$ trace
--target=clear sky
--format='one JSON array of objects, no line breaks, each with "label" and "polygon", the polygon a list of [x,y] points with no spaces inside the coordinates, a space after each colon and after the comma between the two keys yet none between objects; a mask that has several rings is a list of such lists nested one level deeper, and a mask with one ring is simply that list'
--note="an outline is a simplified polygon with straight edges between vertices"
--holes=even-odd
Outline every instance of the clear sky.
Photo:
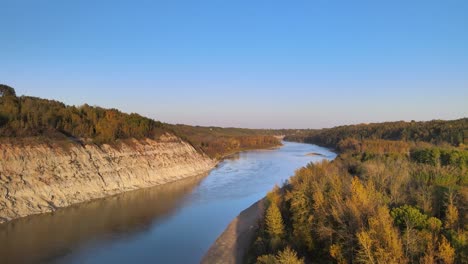
[{"label": "clear sky", "polygon": [[163,121],[173,123],[261,128],[317,128],[354,123],[399,120],[455,119],[468,116],[468,1],[432,0],[352,1],[313,0],[301,1],[250,0],[134,1],[103,0],[77,1],[0,0],[0,82],[14,87],[18,93],[59,100],[69,104],[80,105],[85,103],[135,112]]}]

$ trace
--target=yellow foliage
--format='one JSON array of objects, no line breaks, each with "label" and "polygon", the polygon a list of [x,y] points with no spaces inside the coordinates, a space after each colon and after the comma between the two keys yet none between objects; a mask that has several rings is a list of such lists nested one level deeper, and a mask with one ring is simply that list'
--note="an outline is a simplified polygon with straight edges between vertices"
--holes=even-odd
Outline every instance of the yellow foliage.
[{"label": "yellow foliage", "polygon": [[284,234],[284,226],[282,217],[278,207],[275,203],[271,203],[266,213],[266,224],[267,230],[271,238],[272,237],[282,237]]},{"label": "yellow foliage", "polygon": [[450,203],[447,207],[446,212],[445,227],[447,228],[456,229],[457,227],[458,220],[459,216],[458,209],[452,204],[454,203]]},{"label": "yellow foliage", "polygon": [[304,260],[299,258],[298,257],[296,252],[290,248],[289,247],[285,247],[287,248],[277,254],[276,258],[277,262],[275,263],[280,264],[304,264]]},{"label": "yellow foliage", "polygon": [[407,261],[404,255],[401,241],[399,237],[397,229],[393,225],[388,209],[385,207],[379,207],[375,216],[371,217],[369,220],[369,227],[367,231],[363,231],[357,234],[358,241],[360,246],[358,253],[360,261],[364,263],[406,263]]},{"label": "yellow foliage", "polygon": [[455,257],[455,251],[454,249],[450,244],[449,242],[443,235],[440,242],[439,241],[438,252],[438,257],[442,262],[446,264],[450,264],[454,263]]},{"label": "yellow foliage", "polygon": [[330,256],[339,264],[343,264],[347,263],[344,256],[342,252],[342,248],[341,246],[337,244],[334,244],[330,246]]}]

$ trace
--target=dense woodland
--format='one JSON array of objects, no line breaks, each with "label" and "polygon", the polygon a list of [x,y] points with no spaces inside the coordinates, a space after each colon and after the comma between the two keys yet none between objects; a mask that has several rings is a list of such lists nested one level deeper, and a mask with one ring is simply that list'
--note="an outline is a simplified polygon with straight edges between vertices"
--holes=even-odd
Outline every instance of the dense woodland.
[{"label": "dense woodland", "polygon": [[340,155],[333,161],[311,164],[297,171],[293,177],[280,188],[276,187],[267,196],[267,208],[265,216],[259,223],[260,227],[246,259],[247,263],[428,263],[468,263],[468,150],[464,144],[463,133],[468,129],[467,118],[456,121],[401,122],[340,127],[317,132],[313,131],[313,135],[289,138],[322,144],[337,149]]},{"label": "dense woodland", "polygon": [[57,101],[25,96],[17,96],[14,89],[5,85],[0,85],[0,139],[11,141],[13,140],[31,142],[59,141],[69,143],[116,144],[126,139],[133,138],[139,139],[146,138],[156,139],[164,133],[172,133],[189,142],[196,148],[214,158],[220,158],[226,155],[245,149],[273,147],[280,145],[280,141],[272,136],[273,131],[209,127],[197,127],[181,125],[168,125],[133,113],[129,114],[123,113],[115,109],[106,109],[85,104],[79,107],[66,105]]}]

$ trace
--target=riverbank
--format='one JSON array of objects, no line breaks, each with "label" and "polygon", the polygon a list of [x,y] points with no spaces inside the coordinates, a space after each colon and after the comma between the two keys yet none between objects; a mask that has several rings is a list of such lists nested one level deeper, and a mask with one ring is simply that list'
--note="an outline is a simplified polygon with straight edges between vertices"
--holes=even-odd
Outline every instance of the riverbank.
[{"label": "riverbank", "polygon": [[[240,213],[237,217],[233,219],[223,232],[210,247],[210,248],[203,257],[201,263],[205,264],[217,263],[242,264],[249,249],[252,244],[255,234],[258,229],[258,223],[263,218],[265,211],[265,196]],[[304,153],[304,156],[317,158],[328,159],[329,156],[316,152]],[[331,153],[336,152],[328,149]],[[295,142],[293,141],[284,141],[287,142]]]},{"label": "riverbank", "polygon": [[251,243],[254,238],[255,232],[258,228],[258,221],[263,217],[265,210],[265,199],[263,199],[258,201],[243,211],[231,222],[223,233],[217,238],[216,242],[212,245],[203,258],[201,262],[203,264],[239,264],[243,262],[243,259],[248,250]]}]

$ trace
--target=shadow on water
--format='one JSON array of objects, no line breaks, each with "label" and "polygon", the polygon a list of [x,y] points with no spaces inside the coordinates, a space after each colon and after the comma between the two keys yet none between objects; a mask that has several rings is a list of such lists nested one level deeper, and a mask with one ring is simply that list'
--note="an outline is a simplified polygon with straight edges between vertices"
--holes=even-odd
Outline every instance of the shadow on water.
[{"label": "shadow on water", "polygon": [[91,243],[118,238],[124,239],[143,232],[156,222],[161,221],[173,214],[183,203],[185,199],[201,181],[207,175],[201,175],[163,185],[125,193],[61,209],[53,213],[31,216],[0,225],[0,263],[6,264],[11,263],[46,263],[69,254],[78,247]]}]

